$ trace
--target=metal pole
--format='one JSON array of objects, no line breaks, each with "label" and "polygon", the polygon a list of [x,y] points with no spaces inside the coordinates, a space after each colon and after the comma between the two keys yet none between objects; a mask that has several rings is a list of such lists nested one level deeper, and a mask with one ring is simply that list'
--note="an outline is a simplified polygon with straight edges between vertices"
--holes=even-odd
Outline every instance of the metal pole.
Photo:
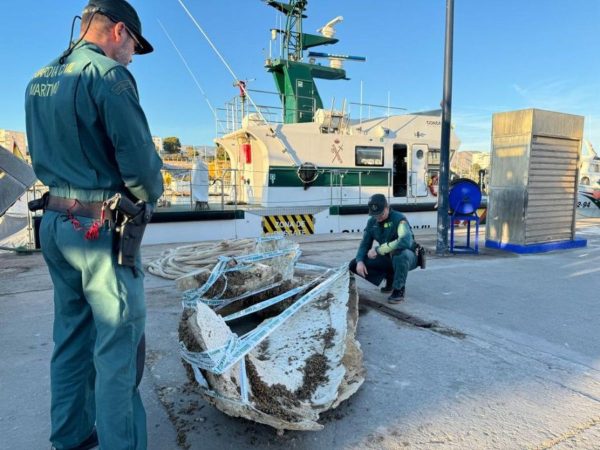
[{"label": "metal pole", "polygon": [[330,205],[328,206],[333,206],[333,194],[334,196],[333,189],[333,171],[331,170],[329,170],[330,180]]},{"label": "metal pole", "polygon": [[362,200],[361,202],[362,196],[362,171],[359,171],[358,173],[359,181],[359,185],[358,200],[359,205],[362,204]]},{"label": "metal pole", "polygon": [[193,171],[194,170],[190,169],[189,173],[190,179],[189,177],[190,195],[190,206],[191,210],[194,210],[193,190]]},{"label": "metal pole", "polygon": [[237,209],[237,181],[238,183],[237,174],[237,169],[232,169],[232,173],[234,178],[234,182],[233,186],[234,190],[234,209]]},{"label": "metal pole", "polygon": [[344,175],[341,171],[340,173],[340,204],[341,207],[343,203],[343,179]]},{"label": "metal pole", "polygon": [[362,131],[362,123],[363,103],[363,82],[361,79],[360,86],[360,98],[359,121],[361,128],[361,133]]},{"label": "metal pole", "polygon": [[389,130],[390,126],[389,124],[390,116],[390,108],[391,104],[390,91],[388,91],[387,108],[387,124],[386,126]]},{"label": "metal pole", "polygon": [[224,174],[223,172],[220,180],[221,184],[221,208],[222,212],[225,208],[224,207]]},{"label": "metal pole", "polygon": [[449,164],[451,120],[452,86],[453,35],[454,0],[446,0],[446,29],[445,38],[444,71],[441,136],[440,169],[438,198],[437,231],[437,237],[436,254],[441,255],[447,254],[448,249],[448,234],[449,222],[448,207],[449,203],[448,199],[449,187]]}]

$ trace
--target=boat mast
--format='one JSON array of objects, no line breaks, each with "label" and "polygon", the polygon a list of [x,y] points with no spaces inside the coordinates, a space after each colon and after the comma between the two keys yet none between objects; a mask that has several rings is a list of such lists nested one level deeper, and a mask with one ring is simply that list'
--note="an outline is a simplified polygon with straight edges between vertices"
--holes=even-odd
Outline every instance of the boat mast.
[{"label": "boat mast", "polygon": [[315,78],[332,80],[347,79],[345,69],[316,65],[312,59],[307,63],[303,61],[304,51],[309,48],[337,43],[338,39],[321,35],[304,33],[302,26],[303,19],[307,17],[304,13],[307,6],[308,0],[291,0],[287,3],[273,0],[267,0],[266,4],[276,9],[286,16],[285,29],[275,29],[271,30],[274,40],[279,33],[283,35],[280,57],[276,59],[267,59],[265,66],[269,72],[273,73],[275,83],[282,102],[284,123],[293,123],[312,122],[316,109],[323,108],[323,104],[314,81]]}]

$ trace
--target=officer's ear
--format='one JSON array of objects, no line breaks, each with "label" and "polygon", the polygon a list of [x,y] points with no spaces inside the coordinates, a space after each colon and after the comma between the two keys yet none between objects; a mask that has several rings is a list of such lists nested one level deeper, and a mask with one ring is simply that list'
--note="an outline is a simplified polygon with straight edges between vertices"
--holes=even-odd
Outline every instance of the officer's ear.
[{"label": "officer's ear", "polygon": [[122,22],[116,22],[110,30],[110,37],[113,42],[117,44],[121,44],[125,40],[127,39],[127,30],[125,24]]}]

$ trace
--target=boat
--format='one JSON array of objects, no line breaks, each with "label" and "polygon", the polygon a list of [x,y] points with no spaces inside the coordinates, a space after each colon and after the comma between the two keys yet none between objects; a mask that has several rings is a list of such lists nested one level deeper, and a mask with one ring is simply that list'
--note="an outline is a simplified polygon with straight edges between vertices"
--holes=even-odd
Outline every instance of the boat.
[{"label": "boat", "polygon": [[600,159],[592,145],[588,140],[583,140],[581,154],[579,169],[579,183],[578,187],[577,212],[580,216],[587,217],[600,217]]},{"label": "boat", "polygon": [[[347,78],[344,62],[366,62],[364,57],[313,51],[318,47],[338,44],[335,27],[344,19],[339,15],[313,34],[304,32],[307,4],[305,0],[269,1],[265,4],[279,11],[284,27],[271,30],[272,47],[279,47],[278,57],[269,54],[264,67],[273,78],[279,104],[274,106],[258,105],[253,98],[256,92],[239,79],[236,83],[239,93],[225,108],[225,118],[219,124],[224,131],[215,138],[215,160],[205,165],[200,158],[185,160],[164,160],[165,194],[158,202],[143,241],[144,245],[256,237],[275,234],[300,235],[339,233],[361,233],[364,227],[368,198],[375,193],[385,193],[392,208],[406,214],[414,230],[435,229],[437,221],[437,183],[440,164],[441,110],[395,114],[403,108],[342,100],[338,108],[333,100],[329,108],[325,107],[318,88],[318,80],[335,81],[341,85]],[[450,154],[458,150],[461,141],[451,129]],[[40,215],[34,218],[34,228],[39,227]],[[383,107],[382,114],[371,114]],[[485,214],[485,202],[479,213]],[[358,111],[358,117],[352,116],[351,111]]]},{"label": "boat", "polygon": [[[177,236],[183,241],[198,240],[209,226],[211,239],[252,237],[277,233],[290,234],[312,234],[363,231],[369,196],[375,193],[384,193],[392,207],[406,214],[415,229],[434,228],[436,223],[437,191],[436,181],[439,169],[441,125],[441,111],[394,114],[399,108],[383,106],[387,113],[374,117],[363,117],[362,111],[372,111],[380,105],[342,101],[337,108],[335,102],[326,108],[318,90],[318,79],[342,82],[348,78],[343,63],[366,61],[363,57],[313,51],[318,47],[336,45],[335,26],[344,19],[339,15],[313,34],[304,32],[307,2],[303,0],[278,1],[270,0],[265,3],[281,13],[284,27],[271,30],[272,47],[279,45],[279,56],[269,55],[265,62],[265,70],[273,76],[280,104],[273,106],[258,105],[253,98],[255,92],[238,80],[239,95],[227,105],[224,132],[215,139],[216,154],[225,155],[230,165],[220,178],[196,189],[208,191],[207,208],[196,208],[191,195],[165,202],[166,207],[156,209],[154,222],[178,222]],[[460,142],[453,130],[450,141],[451,153],[458,149]],[[153,233],[150,227],[145,243],[158,243],[160,235]],[[358,118],[351,118],[350,106],[360,111]]]}]

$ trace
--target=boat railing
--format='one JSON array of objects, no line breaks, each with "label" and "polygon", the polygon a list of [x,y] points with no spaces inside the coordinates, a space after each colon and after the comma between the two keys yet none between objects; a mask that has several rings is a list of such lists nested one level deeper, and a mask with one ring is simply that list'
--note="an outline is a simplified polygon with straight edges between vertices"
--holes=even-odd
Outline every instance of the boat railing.
[{"label": "boat railing", "polygon": [[[158,202],[160,207],[178,210],[226,210],[272,208],[286,208],[308,206],[320,206],[325,207],[366,204],[370,196],[377,191],[385,194],[390,199],[394,198],[394,188],[391,170],[385,170],[386,186],[375,189],[372,182],[373,169],[366,168],[362,169],[319,169],[317,178],[322,177],[318,185],[310,184],[305,190],[299,177],[295,184],[299,191],[298,195],[285,195],[276,193],[278,189],[272,186],[278,175],[265,171],[251,171],[232,168],[224,168],[217,172],[206,169],[178,169],[176,175],[165,175],[165,193]],[[415,203],[428,194],[418,194],[417,177],[408,172],[407,195],[395,199],[400,202]]]},{"label": "boat railing", "polygon": [[[370,174],[369,170],[335,169],[321,169],[320,171],[324,174],[329,171],[330,175],[330,201],[329,206],[341,206],[351,204],[356,204],[360,205],[366,202],[363,193],[363,188],[364,188],[362,180],[364,174]],[[355,175],[358,177],[358,185],[356,186],[344,186],[344,178]],[[386,188],[387,197],[391,199],[391,190],[392,186],[391,179],[391,172],[387,171],[387,190]],[[343,189],[349,189],[352,187],[356,187],[357,192],[357,196],[348,198]],[[370,196],[372,192],[367,195]]]},{"label": "boat railing", "polygon": [[[399,112],[407,112],[406,108],[388,105],[375,104],[362,102],[348,102],[349,110],[355,118],[357,116],[360,123],[364,120],[369,120],[373,118],[385,117],[389,117],[396,114]],[[353,111],[353,107],[358,108],[358,115]]]},{"label": "boat railing", "polygon": [[[276,92],[245,88],[246,91],[253,94],[253,102],[248,102],[245,96],[236,96],[230,101],[226,103],[224,108],[217,108],[218,116],[217,121],[217,125],[220,135],[232,132],[241,128],[245,117],[264,117],[265,120],[272,124],[283,123],[282,108],[279,106],[273,106],[270,104],[275,104],[282,105],[281,96]],[[274,95],[278,98],[276,100],[272,99]]]},{"label": "boat railing", "polygon": [[285,113],[299,114],[300,113],[306,114],[313,118],[317,110],[315,99],[311,96],[297,96],[303,105],[311,105],[297,108],[283,108],[283,95],[277,92],[246,88],[246,91],[253,94],[254,103],[247,101],[244,97],[236,96],[230,101],[226,103],[224,108],[217,108],[218,115],[217,122],[217,127],[219,136],[233,132],[243,127],[244,123],[244,119],[258,122],[262,121],[262,117],[270,124],[279,124],[286,123]]},{"label": "boat railing", "polygon": [[[272,173],[265,171],[250,171],[224,167],[218,169],[174,167],[162,170],[165,187],[165,191],[157,203],[156,213],[211,210],[215,211],[260,210],[265,208],[285,211],[295,208],[316,207],[323,208],[348,205],[365,205],[368,201],[369,196],[375,192],[370,183],[365,181],[374,169],[318,169],[318,177],[323,177],[328,183],[321,182],[318,186],[310,186],[305,190],[311,193],[310,199],[306,201],[301,193],[305,191],[299,178],[297,183],[298,195],[278,196],[271,191],[267,196],[268,183],[273,184],[271,180]],[[392,170],[386,170],[387,187],[382,187],[377,190],[396,202],[410,202],[417,200],[410,195],[405,197],[393,197]],[[28,190],[26,200],[38,198],[48,189],[44,186],[37,184]],[[28,214],[29,245],[33,246],[34,238],[34,227],[32,215]]]},{"label": "boat railing", "polygon": [[[244,88],[247,92],[252,94],[253,102],[249,102],[245,96],[236,96],[230,101],[226,103],[224,108],[217,108],[218,115],[217,120],[217,128],[219,136],[235,131],[243,127],[243,119],[247,117],[251,120],[262,121],[261,115],[269,124],[281,124],[287,122],[285,115],[290,113],[296,115],[300,113],[314,118],[318,110],[314,96],[297,96],[299,103],[306,106],[295,108],[283,108],[283,95],[278,92],[258,89]],[[353,102],[342,100],[342,112],[346,122],[335,128],[336,132],[347,127],[350,116],[358,118],[359,123],[374,118],[388,117],[406,111],[406,108],[391,105],[388,98],[388,105],[363,102]],[[332,99],[331,107],[322,109],[330,111],[329,120],[334,116],[334,109],[335,99]],[[325,123],[324,129],[328,129]]]}]

